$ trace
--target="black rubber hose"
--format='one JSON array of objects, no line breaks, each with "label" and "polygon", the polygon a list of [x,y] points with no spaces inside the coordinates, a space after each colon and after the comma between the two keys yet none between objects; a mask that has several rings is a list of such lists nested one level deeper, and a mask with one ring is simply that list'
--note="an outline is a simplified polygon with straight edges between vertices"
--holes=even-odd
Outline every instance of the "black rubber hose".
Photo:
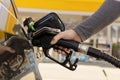
[{"label": "black rubber hose", "polygon": [[104,59],[106,61],[119,68],[120,68],[120,60],[114,57],[100,51],[100,50],[90,47],[89,48],[87,54],[88,55],[98,58]]},{"label": "black rubber hose", "polygon": [[[120,68],[120,60],[103,52],[100,50],[90,47],[89,47],[87,52],[87,56],[88,55],[92,56],[96,58],[100,58],[110,63],[115,66]],[[78,49],[79,43],[74,41],[68,41],[70,40],[66,41],[68,40],[61,40],[63,39],[59,40],[57,44],[68,48],[75,49],[73,50],[78,51]]]}]

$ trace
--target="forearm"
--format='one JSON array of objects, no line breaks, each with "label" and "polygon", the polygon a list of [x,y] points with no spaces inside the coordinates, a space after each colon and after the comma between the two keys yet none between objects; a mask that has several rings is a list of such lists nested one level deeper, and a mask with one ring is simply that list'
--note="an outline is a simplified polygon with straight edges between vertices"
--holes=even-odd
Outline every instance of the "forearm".
[{"label": "forearm", "polygon": [[98,10],[97,12],[96,12],[91,16],[77,26],[74,30],[81,38],[83,41],[87,39],[91,36],[99,31],[112,22],[119,17],[120,13],[120,1],[112,0],[106,0]]}]

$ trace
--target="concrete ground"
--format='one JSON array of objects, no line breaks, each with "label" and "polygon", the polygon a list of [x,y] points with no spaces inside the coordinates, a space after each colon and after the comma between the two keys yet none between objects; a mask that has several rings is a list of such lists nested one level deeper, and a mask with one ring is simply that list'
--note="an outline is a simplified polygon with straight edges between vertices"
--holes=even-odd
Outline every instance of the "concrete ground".
[{"label": "concrete ground", "polygon": [[[45,80],[120,80],[120,69],[116,68],[109,64],[103,61],[99,61],[97,62],[80,62],[76,70],[75,71],[71,71],[63,67],[58,64],[54,63],[40,63],[39,65],[39,69],[42,76],[42,79]],[[21,79],[22,80],[35,80],[34,77],[33,73],[31,73]]]}]

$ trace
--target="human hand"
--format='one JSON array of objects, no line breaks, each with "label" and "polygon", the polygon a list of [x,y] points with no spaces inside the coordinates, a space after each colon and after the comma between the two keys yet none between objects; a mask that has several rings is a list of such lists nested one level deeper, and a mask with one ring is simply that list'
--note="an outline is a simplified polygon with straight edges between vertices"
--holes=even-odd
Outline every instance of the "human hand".
[{"label": "human hand", "polygon": [[1,55],[5,52],[7,51],[11,53],[15,53],[15,49],[14,51],[12,48],[5,46],[0,46],[0,55]]},{"label": "human hand", "polygon": [[[81,39],[74,30],[67,30],[63,32],[61,32],[55,36],[51,42],[51,44],[53,44],[57,43],[58,40],[63,39],[67,40],[71,40],[79,42],[83,41]],[[58,53],[59,54],[66,55],[64,51],[63,53],[63,51],[54,49],[54,51]],[[63,47],[61,46],[58,47],[69,53],[70,50],[66,48],[65,49],[63,45]]]},{"label": "human hand", "polygon": [[51,44],[53,44],[57,43],[58,40],[63,39],[67,40],[71,40],[79,42],[83,41],[81,39],[75,31],[71,29],[72,30],[67,30],[63,32],[58,33],[53,39],[52,38]]}]

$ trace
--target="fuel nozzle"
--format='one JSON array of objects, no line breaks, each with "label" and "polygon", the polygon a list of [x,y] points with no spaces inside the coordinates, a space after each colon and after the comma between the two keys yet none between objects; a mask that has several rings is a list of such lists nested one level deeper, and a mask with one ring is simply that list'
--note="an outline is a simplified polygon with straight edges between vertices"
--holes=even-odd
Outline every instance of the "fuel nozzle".
[{"label": "fuel nozzle", "polygon": [[23,23],[24,27],[28,26],[26,27],[28,27],[28,32],[34,32],[35,31],[34,24],[34,20],[30,17],[29,17],[25,19]]}]

